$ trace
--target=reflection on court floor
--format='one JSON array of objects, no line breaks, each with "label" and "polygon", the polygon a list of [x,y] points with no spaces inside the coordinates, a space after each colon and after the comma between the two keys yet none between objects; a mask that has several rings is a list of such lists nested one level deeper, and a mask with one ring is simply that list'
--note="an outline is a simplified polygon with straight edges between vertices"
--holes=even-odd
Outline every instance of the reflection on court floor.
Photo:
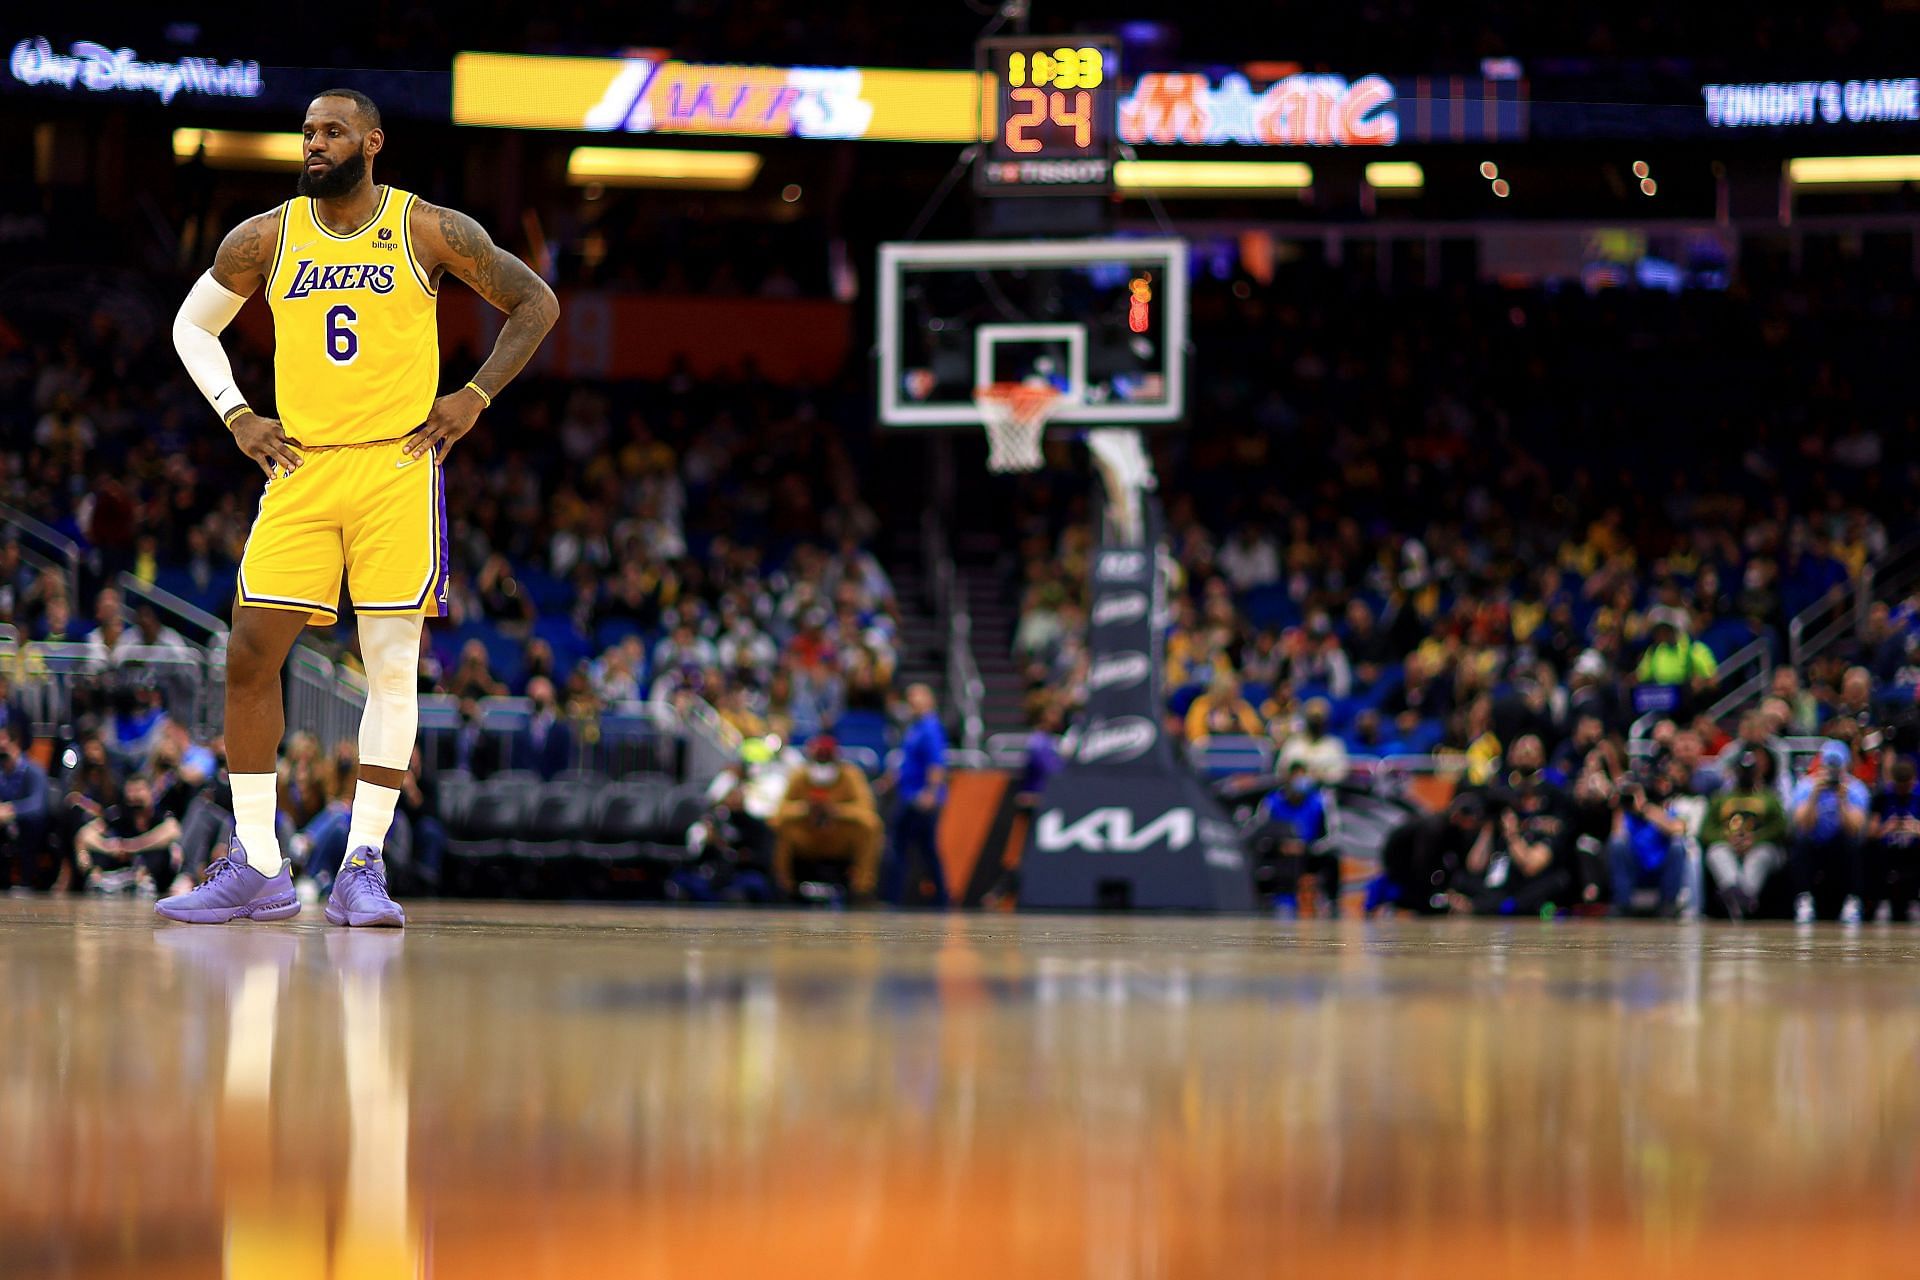
[{"label": "reflection on court floor", "polygon": [[161,928],[121,905],[6,901],[0,922],[0,1274],[303,1276],[1217,1275],[1325,1266],[1360,1275],[1905,1274],[1918,1237],[1920,991],[1907,932],[1395,923],[1376,927],[1263,921],[760,914],[429,905],[405,934],[334,931],[308,921],[270,928]]}]

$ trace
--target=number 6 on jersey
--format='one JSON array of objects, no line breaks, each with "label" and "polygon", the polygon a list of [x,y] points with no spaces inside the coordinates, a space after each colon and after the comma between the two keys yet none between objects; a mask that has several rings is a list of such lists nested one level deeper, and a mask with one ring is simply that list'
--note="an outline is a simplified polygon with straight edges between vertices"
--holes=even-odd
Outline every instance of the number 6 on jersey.
[{"label": "number 6 on jersey", "polygon": [[358,353],[358,335],[351,326],[357,323],[358,315],[350,305],[342,304],[332,307],[326,314],[326,345],[329,358],[339,364],[348,364],[354,361]]}]

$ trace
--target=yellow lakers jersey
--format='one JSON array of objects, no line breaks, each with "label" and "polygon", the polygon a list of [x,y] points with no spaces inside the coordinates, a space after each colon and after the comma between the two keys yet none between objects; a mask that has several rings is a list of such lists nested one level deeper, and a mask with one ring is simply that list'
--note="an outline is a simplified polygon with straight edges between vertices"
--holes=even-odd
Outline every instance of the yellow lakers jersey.
[{"label": "yellow lakers jersey", "polygon": [[437,391],[439,372],[435,291],[411,251],[406,222],[416,196],[388,186],[372,219],[356,231],[340,235],[318,221],[311,198],[295,198],[284,205],[274,264],[268,276],[268,297],[274,320],[277,413],[288,435],[308,447],[359,444],[404,436],[425,421]]}]

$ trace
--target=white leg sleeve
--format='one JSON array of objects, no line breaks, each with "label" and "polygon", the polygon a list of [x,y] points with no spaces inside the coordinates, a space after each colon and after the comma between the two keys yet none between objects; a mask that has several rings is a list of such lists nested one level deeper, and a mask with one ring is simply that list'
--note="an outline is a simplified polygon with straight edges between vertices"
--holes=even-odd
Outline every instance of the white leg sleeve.
[{"label": "white leg sleeve", "polygon": [[409,768],[418,728],[417,679],[421,636],[424,620],[421,616],[361,615],[357,622],[369,688],[359,736],[359,763],[400,770]]}]

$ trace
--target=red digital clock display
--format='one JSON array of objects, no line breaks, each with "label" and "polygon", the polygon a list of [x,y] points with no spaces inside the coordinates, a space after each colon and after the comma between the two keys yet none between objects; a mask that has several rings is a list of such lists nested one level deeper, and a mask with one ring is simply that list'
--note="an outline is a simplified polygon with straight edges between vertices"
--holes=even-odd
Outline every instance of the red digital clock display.
[{"label": "red digital clock display", "polygon": [[976,184],[982,191],[998,193],[1101,192],[1111,190],[1119,57],[1117,43],[1109,38],[1058,38],[1003,37],[980,42],[979,63],[994,104],[984,154],[976,168]]}]

